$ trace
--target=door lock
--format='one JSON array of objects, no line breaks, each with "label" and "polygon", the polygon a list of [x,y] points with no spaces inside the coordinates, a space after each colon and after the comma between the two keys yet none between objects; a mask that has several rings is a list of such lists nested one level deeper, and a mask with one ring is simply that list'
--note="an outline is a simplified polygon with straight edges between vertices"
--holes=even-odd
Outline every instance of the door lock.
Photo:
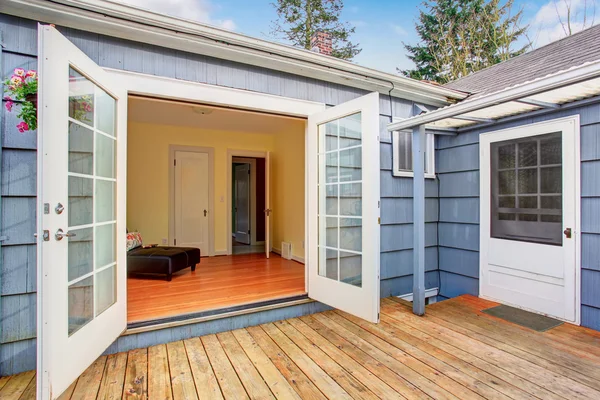
[{"label": "door lock", "polygon": [[62,240],[64,236],[65,237],[74,237],[77,235],[74,233],[69,232],[63,233],[65,232],[61,229],[60,230],[59,228],[55,234],[55,240],[58,241]]},{"label": "door lock", "polygon": [[61,214],[64,210],[64,206],[59,202],[55,208],[55,212],[58,214]]},{"label": "door lock", "polygon": [[565,228],[564,232],[563,232],[566,238],[570,239],[571,237],[572,239],[572,229],[570,228]]}]

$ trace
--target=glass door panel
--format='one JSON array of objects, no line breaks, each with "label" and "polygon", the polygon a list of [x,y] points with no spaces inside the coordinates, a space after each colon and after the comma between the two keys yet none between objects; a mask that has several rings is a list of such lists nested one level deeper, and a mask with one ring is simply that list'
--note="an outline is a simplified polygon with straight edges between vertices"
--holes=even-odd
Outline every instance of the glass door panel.
[{"label": "glass door panel", "polygon": [[362,270],[360,261],[362,253],[362,147],[361,112],[322,124],[318,126],[319,143],[318,156],[320,161],[318,170],[319,182],[318,220],[320,237],[319,244],[319,275],[347,284],[362,287]]},{"label": "glass door panel", "polygon": [[69,150],[68,187],[69,198],[68,207],[68,250],[69,270],[67,286],[69,303],[68,308],[68,331],[71,336],[116,302],[116,187],[115,166],[116,154],[115,99],[72,67],[69,70],[68,146]]}]

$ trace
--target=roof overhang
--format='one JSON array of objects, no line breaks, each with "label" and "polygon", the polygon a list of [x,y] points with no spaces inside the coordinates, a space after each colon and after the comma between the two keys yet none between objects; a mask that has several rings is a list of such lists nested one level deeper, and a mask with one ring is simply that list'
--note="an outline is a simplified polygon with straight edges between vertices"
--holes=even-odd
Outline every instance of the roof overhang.
[{"label": "roof overhang", "polygon": [[21,17],[134,41],[205,55],[340,84],[370,91],[374,91],[436,106],[443,106],[465,98],[465,93],[360,66],[356,64],[297,48],[251,37],[193,21],[167,16],[124,4],[105,0],[1,0],[0,12]]},{"label": "roof overhang", "polygon": [[600,60],[598,60],[555,73],[484,96],[472,99],[392,123],[387,126],[387,131],[398,131],[423,126],[430,132],[440,134],[453,134],[493,124],[534,112],[548,112],[567,108],[572,104],[578,104],[582,100],[594,98],[600,95]]}]

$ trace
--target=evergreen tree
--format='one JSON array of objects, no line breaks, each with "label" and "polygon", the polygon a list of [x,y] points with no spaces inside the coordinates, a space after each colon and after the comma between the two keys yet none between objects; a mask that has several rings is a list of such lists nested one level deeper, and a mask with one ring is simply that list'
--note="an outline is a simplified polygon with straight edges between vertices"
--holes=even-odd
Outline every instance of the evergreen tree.
[{"label": "evergreen tree", "polygon": [[404,44],[410,58],[415,64],[417,69],[401,71],[404,75],[415,79],[435,81],[441,83],[446,83],[526,52],[528,45],[515,49],[516,43],[526,31],[527,27],[521,27],[522,9],[511,15],[513,0],[507,0],[504,4],[500,4],[500,0],[426,0],[422,4],[416,29],[421,41],[416,45]]},{"label": "evergreen tree", "polygon": [[349,39],[356,29],[345,22],[341,22],[339,18],[343,8],[343,0],[277,0],[272,4],[275,8],[278,16],[277,20],[272,22],[272,34],[290,41],[294,45],[310,50],[312,36],[317,32],[326,32],[330,34],[332,39],[332,56],[349,61],[361,51],[358,44],[353,44]]}]

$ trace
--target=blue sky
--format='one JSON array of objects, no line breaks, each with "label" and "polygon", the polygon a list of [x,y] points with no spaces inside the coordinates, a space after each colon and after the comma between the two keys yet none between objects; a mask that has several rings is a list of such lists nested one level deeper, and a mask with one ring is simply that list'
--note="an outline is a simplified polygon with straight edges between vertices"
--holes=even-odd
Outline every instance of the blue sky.
[{"label": "blue sky", "polygon": [[[351,41],[360,43],[363,51],[353,60],[362,65],[393,73],[399,68],[409,68],[413,65],[407,57],[402,42],[416,43],[418,39],[414,27],[421,1],[417,0],[345,0],[342,18],[356,27],[356,32]],[[271,21],[277,17],[270,0],[118,0],[156,11],[212,24],[252,36],[274,40],[269,34]],[[590,4],[597,0],[515,0],[515,8],[524,8],[524,23],[530,24],[530,35],[536,46],[540,46],[564,36],[564,30],[557,15],[565,16],[567,8],[564,4],[569,4],[575,20],[574,26],[577,31],[583,26],[584,6],[588,5],[588,17],[594,12]]]}]

